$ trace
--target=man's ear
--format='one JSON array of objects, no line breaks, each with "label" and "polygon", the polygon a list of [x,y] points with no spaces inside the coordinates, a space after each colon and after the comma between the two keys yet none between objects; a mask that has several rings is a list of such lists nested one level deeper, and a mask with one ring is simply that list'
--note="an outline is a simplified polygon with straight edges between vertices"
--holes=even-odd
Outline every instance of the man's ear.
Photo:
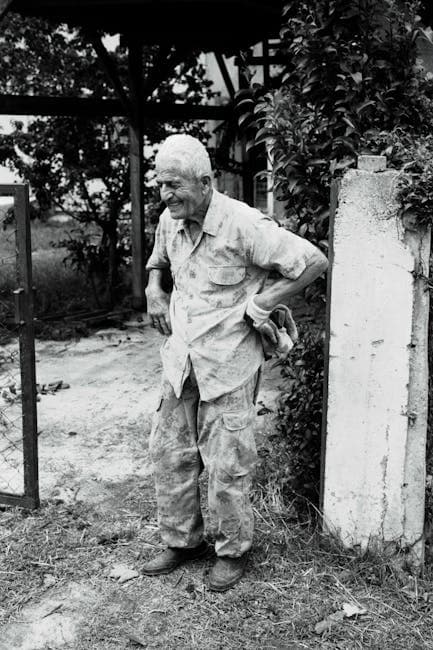
[{"label": "man's ear", "polygon": [[206,175],[205,175],[201,177],[201,181],[203,189],[207,194],[212,187],[212,180],[210,176]]}]

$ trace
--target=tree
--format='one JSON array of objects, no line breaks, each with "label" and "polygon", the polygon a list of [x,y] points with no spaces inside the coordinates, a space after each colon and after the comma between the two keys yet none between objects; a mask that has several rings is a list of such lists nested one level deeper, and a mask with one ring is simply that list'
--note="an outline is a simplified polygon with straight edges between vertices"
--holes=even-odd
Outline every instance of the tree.
[{"label": "tree", "polygon": [[395,146],[399,136],[417,139],[431,132],[433,125],[433,86],[418,67],[416,42],[420,31],[417,2],[398,2],[391,0],[305,0],[299,3],[289,3],[285,7],[281,33],[282,47],[288,59],[275,92],[260,88],[255,89],[255,117],[256,143],[270,140],[275,184],[278,195],[286,204],[287,214],[300,232],[320,245],[326,245],[329,210],[329,190],[331,180],[356,162],[358,153],[387,154],[392,165],[400,162],[401,147]]},{"label": "tree", "polygon": [[[62,242],[69,250],[69,261],[79,269],[87,272],[92,280],[101,303],[113,304],[119,284],[119,267],[128,260],[130,244],[125,221],[119,220],[129,201],[128,127],[125,119],[104,117],[96,119],[61,117],[35,118],[26,129],[21,122],[15,122],[14,132],[0,137],[0,161],[6,163],[31,185],[42,212],[54,207],[70,213],[81,226],[75,238]],[[114,97],[114,92],[92,47],[79,31],[72,31],[64,25],[55,28],[41,20],[26,20],[10,13],[0,38],[0,91],[7,93],[105,97]],[[205,79],[205,69],[198,61],[196,52],[183,57],[169,78],[163,81],[153,95],[154,99],[182,100],[188,103],[199,103],[211,95],[210,82]],[[146,145],[157,145],[170,131],[183,130],[206,139],[203,124],[163,123],[147,121],[145,127]],[[127,54],[124,46],[118,45],[111,54],[116,61],[120,77],[126,86],[127,74]],[[145,48],[143,59],[144,75],[149,74],[160,51],[159,46]],[[157,217],[158,200],[148,184],[145,189],[150,215]],[[152,169],[153,157],[151,153],[145,161],[146,174]]]},{"label": "tree", "polygon": [[[387,155],[389,166],[408,169],[414,173],[401,188],[402,210],[415,208],[421,222],[432,221],[433,183],[433,82],[420,66],[417,57],[417,39],[422,27],[418,14],[419,5],[416,1],[372,0],[303,0],[298,3],[286,3],[281,31],[282,47],[287,62],[283,68],[273,90],[256,85],[240,95],[239,110],[256,144],[268,143],[273,161],[274,181],[278,197],[284,201],[289,226],[321,247],[327,247],[330,194],[330,183],[346,169],[355,165],[358,153]],[[294,352],[294,362],[283,364],[282,373],[284,380],[274,444],[285,461],[279,473],[271,456],[265,463],[264,474],[276,476],[292,500],[294,491],[317,502],[320,466],[320,422],[323,361],[319,354],[322,344],[323,317],[307,329]],[[320,292],[323,302],[326,298],[323,285]]]}]

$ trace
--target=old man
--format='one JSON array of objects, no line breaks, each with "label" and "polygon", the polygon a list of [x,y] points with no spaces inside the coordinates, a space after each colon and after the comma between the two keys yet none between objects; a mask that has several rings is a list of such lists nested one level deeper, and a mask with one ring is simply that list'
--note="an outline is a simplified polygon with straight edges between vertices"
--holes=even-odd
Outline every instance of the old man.
[{"label": "old man", "polygon": [[[208,585],[213,591],[224,591],[241,580],[253,537],[253,516],[249,493],[256,457],[253,424],[260,371],[264,359],[262,340],[265,335],[276,348],[280,344],[279,332],[270,317],[274,308],[305,288],[327,268],[327,261],[323,254],[309,242],[282,228],[274,221],[246,204],[224,195],[213,189],[211,163],[205,147],[196,138],[179,133],[166,138],[156,157],[157,182],[166,208],[160,218],[153,251],[148,262],[149,280],[146,294],[151,324],[167,337],[161,349],[163,376],[160,398],[150,438],[150,452],[154,467],[159,527],[166,549],[144,564],[143,571],[147,576],[169,573],[182,563],[204,557],[208,552],[200,503],[198,480],[204,466],[208,471],[208,495],[209,517],[214,529],[216,561],[209,572]],[[161,281],[165,269],[171,269],[173,290],[170,296],[162,290]],[[278,280],[266,282],[271,271],[278,271]]]}]

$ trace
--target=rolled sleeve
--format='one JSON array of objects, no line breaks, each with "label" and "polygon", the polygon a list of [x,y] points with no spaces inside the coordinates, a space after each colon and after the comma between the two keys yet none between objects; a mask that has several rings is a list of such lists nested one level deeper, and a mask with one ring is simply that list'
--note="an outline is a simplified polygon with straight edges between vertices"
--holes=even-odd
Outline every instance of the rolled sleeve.
[{"label": "rolled sleeve", "polygon": [[291,280],[296,280],[305,270],[311,257],[316,256],[317,248],[307,240],[285,229],[269,218],[257,219],[252,233],[250,253],[252,263],[264,269],[277,271],[283,276]]},{"label": "rolled sleeve", "polygon": [[170,262],[168,257],[166,244],[167,240],[167,230],[164,212],[160,218],[155,234],[155,240],[152,252],[147,262],[146,267],[147,270],[156,269],[164,269],[170,267]]}]

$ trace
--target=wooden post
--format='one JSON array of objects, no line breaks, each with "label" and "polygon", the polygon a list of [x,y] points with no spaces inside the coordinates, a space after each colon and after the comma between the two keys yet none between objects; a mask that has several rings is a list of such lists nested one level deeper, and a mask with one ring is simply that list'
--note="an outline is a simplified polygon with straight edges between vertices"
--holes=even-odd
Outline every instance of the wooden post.
[{"label": "wooden post", "polygon": [[233,100],[235,93],[235,89],[231,78],[223,55],[219,52],[215,50],[214,55],[220,70],[221,75],[223,78],[226,88],[231,100]]},{"label": "wooden post", "polygon": [[263,84],[266,90],[270,90],[270,80],[271,82],[270,74],[270,70],[269,43],[268,39],[264,39],[262,44],[263,60]]},{"label": "wooden post", "polygon": [[32,273],[31,242],[29,210],[29,195],[28,186],[23,184],[0,185],[0,196],[12,196],[14,200],[14,211],[16,223],[16,239],[17,261],[16,274],[19,287],[15,292],[16,308],[16,321],[19,326],[19,341],[22,395],[22,428],[24,479],[24,495],[1,493],[0,498],[1,503],[16,506],[31,508],[37,508],[39,504],[38,456],[35,358],[34,331],[34,307]]},{"label": "wooden post", "polygon": [[[242,174],[243,200],[247,203],[252,206],[254,205],[254,176],[250,153],[247,149],[247,137],[242,133],[241,138]],[[239,66],[239,89],[249,88],[249,82],[242,70],[241,66]]]},{"label": "wooden post", "polygon": [[17,185],[15,191],[14,211],[17,227],[17,244],[18,278],[19,284],[22,289],[22,299],[20,313],[20,334],[19,338],[20,348],[22,396],[23,430],[24,474],[24,492],[32,507],[39,507],[37,423],[36,394],[35,354],[34,335],[34,316],[32,270],[30,231],[29,202],[29,193],[27,185]]},{"label": "wooden post", "polygon": [[130,175],[131,209],[132,266],[132,300],[133,308],[139,310],[145,308],[145,235],[144,212],[144,192],[143,135],[143,76],[142,55],[143,49],[141,41],[135,38],[130,38],[128,45],[128,59],[131,103],[132,103],[132,113],[129,126],[130,146]]}]

